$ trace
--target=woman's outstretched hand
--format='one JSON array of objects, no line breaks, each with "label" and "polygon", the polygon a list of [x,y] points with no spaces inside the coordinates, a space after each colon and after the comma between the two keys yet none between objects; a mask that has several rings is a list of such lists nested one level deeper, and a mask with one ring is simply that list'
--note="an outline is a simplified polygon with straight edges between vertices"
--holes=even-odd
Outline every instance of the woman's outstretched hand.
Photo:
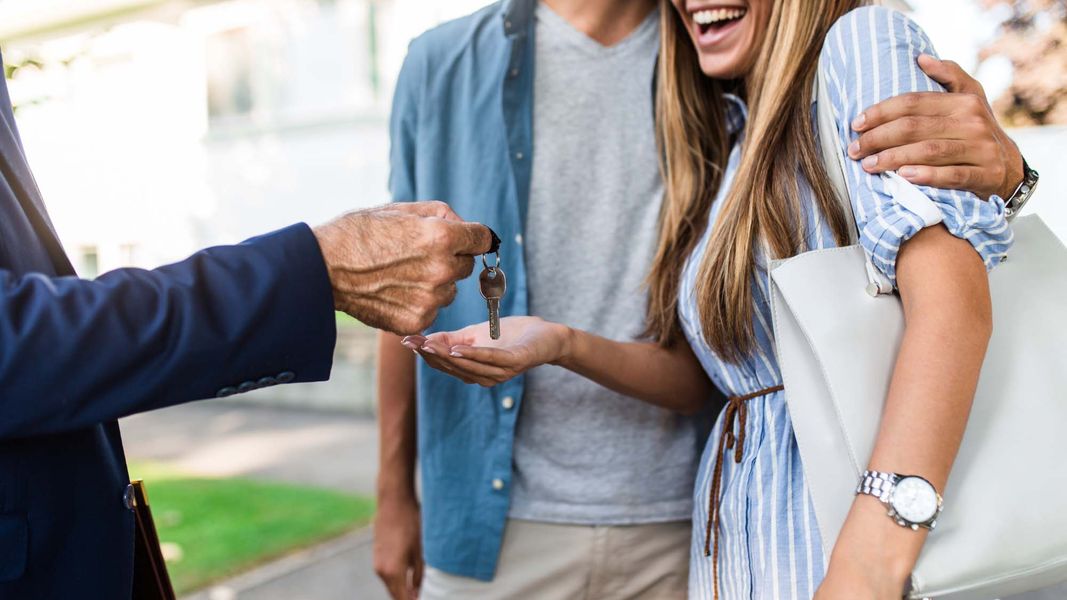
[{"label": "woman's outstretched hand", "polygon": [[571,329],[565,326],[536,317],[521,316],[501,318],[501,338],[491,341],[487,321],[456,331],[435,333],[428,336],[410,335],[402,340],[403,344],[420,355],[434,368],[454,376],[465,382],[490,387],[511,379],[537,366],[557,363],[565,359],[570,349]]}]

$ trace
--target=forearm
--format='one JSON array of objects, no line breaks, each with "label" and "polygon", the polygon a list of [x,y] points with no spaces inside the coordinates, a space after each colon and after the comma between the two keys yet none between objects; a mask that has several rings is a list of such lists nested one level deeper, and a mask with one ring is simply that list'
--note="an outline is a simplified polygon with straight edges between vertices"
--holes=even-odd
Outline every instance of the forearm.
[{"label": "forearm", "polygon": [[[943,490],[963,436],[991,332],[992,312],[987,275],[982,261],[967,242],[954,237],[940,227],[926,229],[904,245],[898,259],[898,283],[905,312],[906,328],[869,467],[873,470],[919,475],[929,480],[939,491]],[[856,559],[885,567],[889,576],[902,582],[914,565],[927,533],[902,528],[885,517],[885,510],[875,498],[860,494],[855,501],[838,544]],[[869,545],[869,539],[885,539],[884,543]],[[878,552],[879,556],[861,556],[865,552]]]},{"label": "forearm", "polygon": [[669,349],[647,342],[618,342],[584,331],[571,329],[566,353],[559,365],[617,392],[684,414],[693,414],[701,409],[712,399],[720,396],[685,340],[676,341]]},{"label": "forearm", "polygon": [[306,226],[295,226],[233,246],[206,249],[181,262],[151,270],[118,269],[91,281],[71,277],[51,278],[40,274],[18,275],[0,269],[0,390],[0,439],[55,433],[82,428],[139,412],[289,381],[321,381],[329,377],[335,340],[335,325],[328,279],[315,239]]},{"label": "forearm", "polygon": [[399,337],[388,333],[380,333],[378,352],[379,359],[377,376],[378,382],[379,463],[378,492],[380,501],[391,499],[411,500],[415,498],[415,471],[417,452],[415,372],[415,355],[401,345]]}]

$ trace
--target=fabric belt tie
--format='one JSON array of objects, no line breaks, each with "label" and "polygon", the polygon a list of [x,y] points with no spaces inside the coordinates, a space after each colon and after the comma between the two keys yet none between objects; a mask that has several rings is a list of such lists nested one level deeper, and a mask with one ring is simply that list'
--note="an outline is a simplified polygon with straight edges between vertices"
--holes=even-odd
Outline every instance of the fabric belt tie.
[{"label": "fabric belt tie", "polygon": [[[713,556],[713,579],[715,600],[719,598],[718,557],[719,551],[719,534],[723,468],[727,450],[733,449],[735,463],[740,463],[743,455],[747,420],[747,408],[745,403],[749,400],[785,390],[783,384],[739,396],[733,396],[729,398],[726,406],[722,431],[719,440],[709,500],[704,546],[705,556]],[[734,433],[734,421],[736,420],[738,433]]]}]

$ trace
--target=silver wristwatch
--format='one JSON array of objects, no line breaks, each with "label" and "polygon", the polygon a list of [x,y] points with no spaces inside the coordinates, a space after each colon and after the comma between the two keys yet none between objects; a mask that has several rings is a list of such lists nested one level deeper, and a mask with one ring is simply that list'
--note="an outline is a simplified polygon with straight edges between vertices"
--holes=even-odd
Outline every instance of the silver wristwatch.
[{"label": "silver wristwatch", "polygon": [[1006,216],[1009,220],[1014,218],[1029,200],[1032,196],[1038,182],[1039,174],[1029,166],[1024,157],[1023,162],[1023,179],[1012,195],[1005,199],[1005,208]]},{"label": "silver wristwatch", "polygon": [[888,514],[899,525],[916,530],[921,527],[932,530],[942,509],[942,498],[928,480],[916,475],[905,475],[867,470],[861,478],[856,493],[874,496],[889,508]]}]

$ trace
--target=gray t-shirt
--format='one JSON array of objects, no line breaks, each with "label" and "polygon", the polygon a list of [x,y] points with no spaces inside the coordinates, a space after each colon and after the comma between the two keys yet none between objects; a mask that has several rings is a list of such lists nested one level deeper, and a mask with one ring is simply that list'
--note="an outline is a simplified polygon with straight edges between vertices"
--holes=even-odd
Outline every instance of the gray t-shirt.
[{"label": "gray t-shirt", "polygon": [[[536,14],[536,63],[534,88],[532,181],[525,236],[530,313],[617,340],[633,341],[643,328],[647,295],[642,285],[648,273],[657,239],[657,221],[663,194],[655,144],[651,84],[658,48],[658,11],[650,15],[639,28],[615,46],[603,47],[539,2]],[[690,519],[693,481],[706,434],[705,420],[688,418],[613,392],[562,368],[545,366],[530,371],[517,427],[514,454],[515,476],[510,517],[527,520],[589,524],[628,524]]]}]

